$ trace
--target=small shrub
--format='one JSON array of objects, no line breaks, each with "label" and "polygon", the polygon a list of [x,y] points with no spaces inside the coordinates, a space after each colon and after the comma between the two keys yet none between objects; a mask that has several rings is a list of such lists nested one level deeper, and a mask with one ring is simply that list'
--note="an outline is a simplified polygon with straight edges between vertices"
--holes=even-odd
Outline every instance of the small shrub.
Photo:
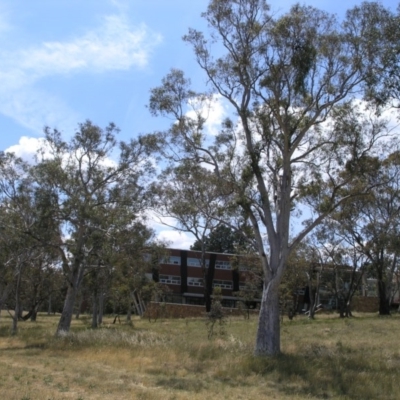
[{"label": "small shrub", "polygon": [[208,330],[208,340],[216,333],[214,330],[216,323],[218,327],[218,335],[225,335],[226,331],[225,330],[226,318],[224,314],[223,309],[221,302],[222,295],[221,288],[217,287],[214,290],[213,299],[210,312],[207,315],[207,323],[206,323]]}]

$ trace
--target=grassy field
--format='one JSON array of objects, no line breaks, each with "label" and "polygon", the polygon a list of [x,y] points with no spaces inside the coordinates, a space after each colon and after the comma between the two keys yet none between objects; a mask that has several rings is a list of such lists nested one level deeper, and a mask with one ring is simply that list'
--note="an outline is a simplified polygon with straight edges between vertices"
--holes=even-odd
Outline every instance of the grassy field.
[{"label": "grassy field", "polygon": [[208,341],[205,321],[200,319],[162,320],[152,322],[136,319],[133,323],[112,325],[112,318],[106,318],[103,327],[97,330],[89,330],[90,318],[85,316],[73,322],[72,333],[61,338],[54,337],[58,316],[39,315],[37,322],[21,322],[18,337],[10,336],[11,319],[3,312],[0,318],[0,397],[7,400],[86,399],[315,399],[400,399],[400,348],[399,333],[400,317],[380,318],[376,316],[359,314],[351,320],[339,320],[336,315],[318,316],[317,320],[311,322],[299,316],[293,321],[284,321],[282,328],[282,349],[284,354],[274,359],[254,358],[252,354],[256,325],[256,317],[249,321],[239,318],[228,319],[224,335],[217,335]]}]

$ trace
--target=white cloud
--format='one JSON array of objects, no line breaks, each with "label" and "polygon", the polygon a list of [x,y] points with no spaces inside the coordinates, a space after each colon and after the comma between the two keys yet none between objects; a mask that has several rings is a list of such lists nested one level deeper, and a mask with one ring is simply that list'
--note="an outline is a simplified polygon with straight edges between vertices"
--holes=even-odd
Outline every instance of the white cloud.
[{"label": "white cloud", "polygon": [[210,107],[208,117],[205,125],[209,133],[214,136],[218,134],[219,130],[224,119],[228,114],[226,105],[222,96],[218,95],[213,97],[213,101]]},{"label": "white cloud", "polygon": [[19,124],[33,131],[37,134],[42,134],[44,126],[61,126],[63,131],[73,132],[80,118],[77,112],[73,110],[58,97],[50,93],[28,86],[24,88],[18,88],[7,92],[0,89],[0,112],[4,115],[17,120]]},{"label": "white cloud", "polygon": [[117,9],[121,12],[126,12],[129,8],[129,0],[110,0],[110,3]]},{"label": "white cloud", "polygon": [[387,124],[388,130],[392,132],[394,129],[398,129],[400,124],[399,123],[399,114],[398,109],[391,108],[387,108],[382,114],[382,118],[387,121]]},{"label": "white cloud", "polygon": [[14,56],[21,69],[37,79],[44,76],[67,73],[84,70],[103,72],[109,70],[125,70],[135,67],[144,68],[147,64],[152,50],[161,40],[161,36],[150,31],[144,23],[136,27],[132,27],[122,15],[111,15],[105,17],[102,25],[96,30],[87,33],[83,36],[64,42],[58,41],[46,42],[38,46],[17,52]]},{"label": "white cloud", "polygon": [[[43,150],[44,148],[44,158],[52,157],[50,149],[46,143],[44,138],[38,138],[32,137],[22,136],[19,140],[18,144],[11,146],[5,150],[6,152],[13,153],[17,156],[28,162],[33,163],[35,160],[35,156],[40,148]],[[100,164],[102,167],[113,168],[117,168],[117,162],[111,158],[108,157],[101,160]],[[84,168],[88,165],[88,159],[84,156],[82,159]],[[63,161],[66,163],[71,161],[67,153]],[[76,162],[74,156],[72,156],[72,162]],[[82,152],[78,152],[78,156],[82,156]]]},{"label": "white cloud", "polygon": [[3,36],[12,29],[12,27],[8,20],[8,11],[5,4],[4,3],[0,3],[0,37]]},{"label": "white cloud", "polygon": [[19,140],[19,144],[11,146],[4,151],[15,153],[15,155],[29,162],[34,162],[34,156],[39,148],[43,145],[43,138],[35,138],[23,136]]},{"label": "white cloud", "polygon": [[[74,110],[53,94],[38,90],[37,85],[42,78],[59,75],[93,72],[102,73],[114,70],[128,70],[132,68],[144,68],[148,63],[152,50],[162,40],[161,36],[151,31],[146,25],[132,26],[123,14],[105,16],[101,25],[96,29],[88,32],[80,37],[76,37],[70,40],[46,42],[29,48],[6,51],[0,51],[1,62],[0,67],[0,112],[37,133],[42,133],[44,125],[55,126],[63,129],[71,129],[71,124],[75,125],[80,118]],[[8,25],[4,19],[0,18],[0,34]]]},{"label": "white cloud", "polygon": [[168,247],[182,249],[189,249],[194,242],[194,238],[186,233],[172,230],[163,230],[157,233],[157,239],[167,242]]},{"label": "white cloud", "polygon": [[226,103],[221,95],[214,95],[211,100],[207,99],[203,100],[202,99],[192,100],[189,105],[192,109],[186,113],[187,117],[195,119],[197,115],[201,115],[206,120],[205,125],[208,134],[215,136],[218,134],[219,130],[224,119],[228,114],[227,106]]},{"label": "white cloud", "polygon": [[143,217],[152,229],[153,229],[157,232],[161,232],[161,231],[166,229],[166,227],[173,230],[174,227],[176,227],[177,223],[176,219],[172,217],[168,217],[162,216],[155,210],[146,210],[143,216]]},{"label": "white cloud", "polygon": [[155,231],[157,239],[167,243],[167,246],[172,248],[189,249],[195,240],[194,236],[187,232],[183,232],[173,228],[177,226],[177,220],[172,217],[162,217],[155,211],[151,210],[147,210],[144,215],[144,219],[149,226]]}]

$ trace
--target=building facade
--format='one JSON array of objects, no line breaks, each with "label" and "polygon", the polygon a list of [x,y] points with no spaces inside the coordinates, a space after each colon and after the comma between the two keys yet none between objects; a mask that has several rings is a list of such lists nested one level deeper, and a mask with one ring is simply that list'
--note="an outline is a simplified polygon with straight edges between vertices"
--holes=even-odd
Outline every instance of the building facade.
[{"label": "building facade", "polygon": [[235,308],[237,306],[238,298],[235,294],[245,287],[247,273],[245,266],[233,267],[232,262],[234,255],[218,253],[207,252],[205,256],[205,268],[202,267],[202,253],[198,251],[174,249],[168,249],[169,254],[161,259],[157,273],[153,273],[152,279],[167,286],[169,290],[165,301],[174,303],[200,305],[205,305],[205,289],[207,288],[209,293],[216,287],[220,287],[222,295],[222,306]]}]

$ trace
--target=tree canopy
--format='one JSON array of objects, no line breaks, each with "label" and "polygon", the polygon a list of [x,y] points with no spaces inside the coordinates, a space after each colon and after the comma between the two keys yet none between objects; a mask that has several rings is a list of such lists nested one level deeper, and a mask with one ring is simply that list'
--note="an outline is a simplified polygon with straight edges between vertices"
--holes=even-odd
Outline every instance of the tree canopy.
[{"label": "tree canopy", "polygon": [[[28,276],[32,277],[31,283],[35,286],[34,269],[45,279],[49,265],[63,272],[67,288],[66,295],[57,333],[69,330],[76,297],[86,272],[90,270],[97,279],[97,269],[116,267],[128,264],[144,275],[144,248],[153,244],[153,231],[144,224],[144,212],[148,203],[147,189],[146,185],[153,171],[153,164],[150,158],[151,136],[141,137],[128,143],[118,142],[116,136],[118,130],[113,123],[103,129],[86,120],[69,141],[65,141],[59,131],[46,128],[42,146],[36,156],[36,162],[28,164],[11,154],[2,154],[0,161],[0,243],[10,250],[8,254],[2,252],[0,262],[0,301],[8,295],[9,264],[18,270],[16,288],[16,316],[19,300],[19,289],[22,273],[29,266]],[[38,298],[38,285],[34,297]],[[13,244],[8,243],[12,237]],[[37,265],[33,264],[40,258]]]},{"label": "tree canopy", "polygon": [[[371,187],[366,180],[352,192],[342,190],[356,182],[369,160],[380,155],[378,145],[388,133],[384,120],[380,119],[375,95],[382,77],[398,66],[399,18],[378,3],[364,3],[348,11],[344,20],[340,23],[335,16],[310,6],[294,5],[289,12],[276,16],[264,0],[212,0],[203,16],[208,23],[209,35],[191,28],[183,39],[192,46],[199,66],[205,74],[209,91],[199,94],[191,88],[191,82],[182,71],[173,69],[151,93],[150,109],[154,115],[169,115],[174,121],[170,128],[160,134],[160,149],[173,165],[199,165],[214,173],[209,183],[220,196],[228,213],[218,215],[217,219],[231,226],[232,210],[252,226],[252,232],[263,267],[264,284],[255,351],[258,355],[273,355],[280,352],[278,288],[290,254],[303,239],[345,200],[369,192]],[[220,125],[217,134],[208,133],[204,110],[217,100],[225,101],[233,111]],[[290,229],[295,216],[301,231]]]},{"label": "tree canopy", "polygon": [[[205,247],[206,251],[210,252],[225,253],[234,254],[240,252],[247,244],[243,239],[242,235],[237,231],[231,228],[224,225],[220,225],[211,230],[205,239]],[[191,251],[192,250],[202,251],[202,243],[198,240],[196,240],[191,247]]]}]

